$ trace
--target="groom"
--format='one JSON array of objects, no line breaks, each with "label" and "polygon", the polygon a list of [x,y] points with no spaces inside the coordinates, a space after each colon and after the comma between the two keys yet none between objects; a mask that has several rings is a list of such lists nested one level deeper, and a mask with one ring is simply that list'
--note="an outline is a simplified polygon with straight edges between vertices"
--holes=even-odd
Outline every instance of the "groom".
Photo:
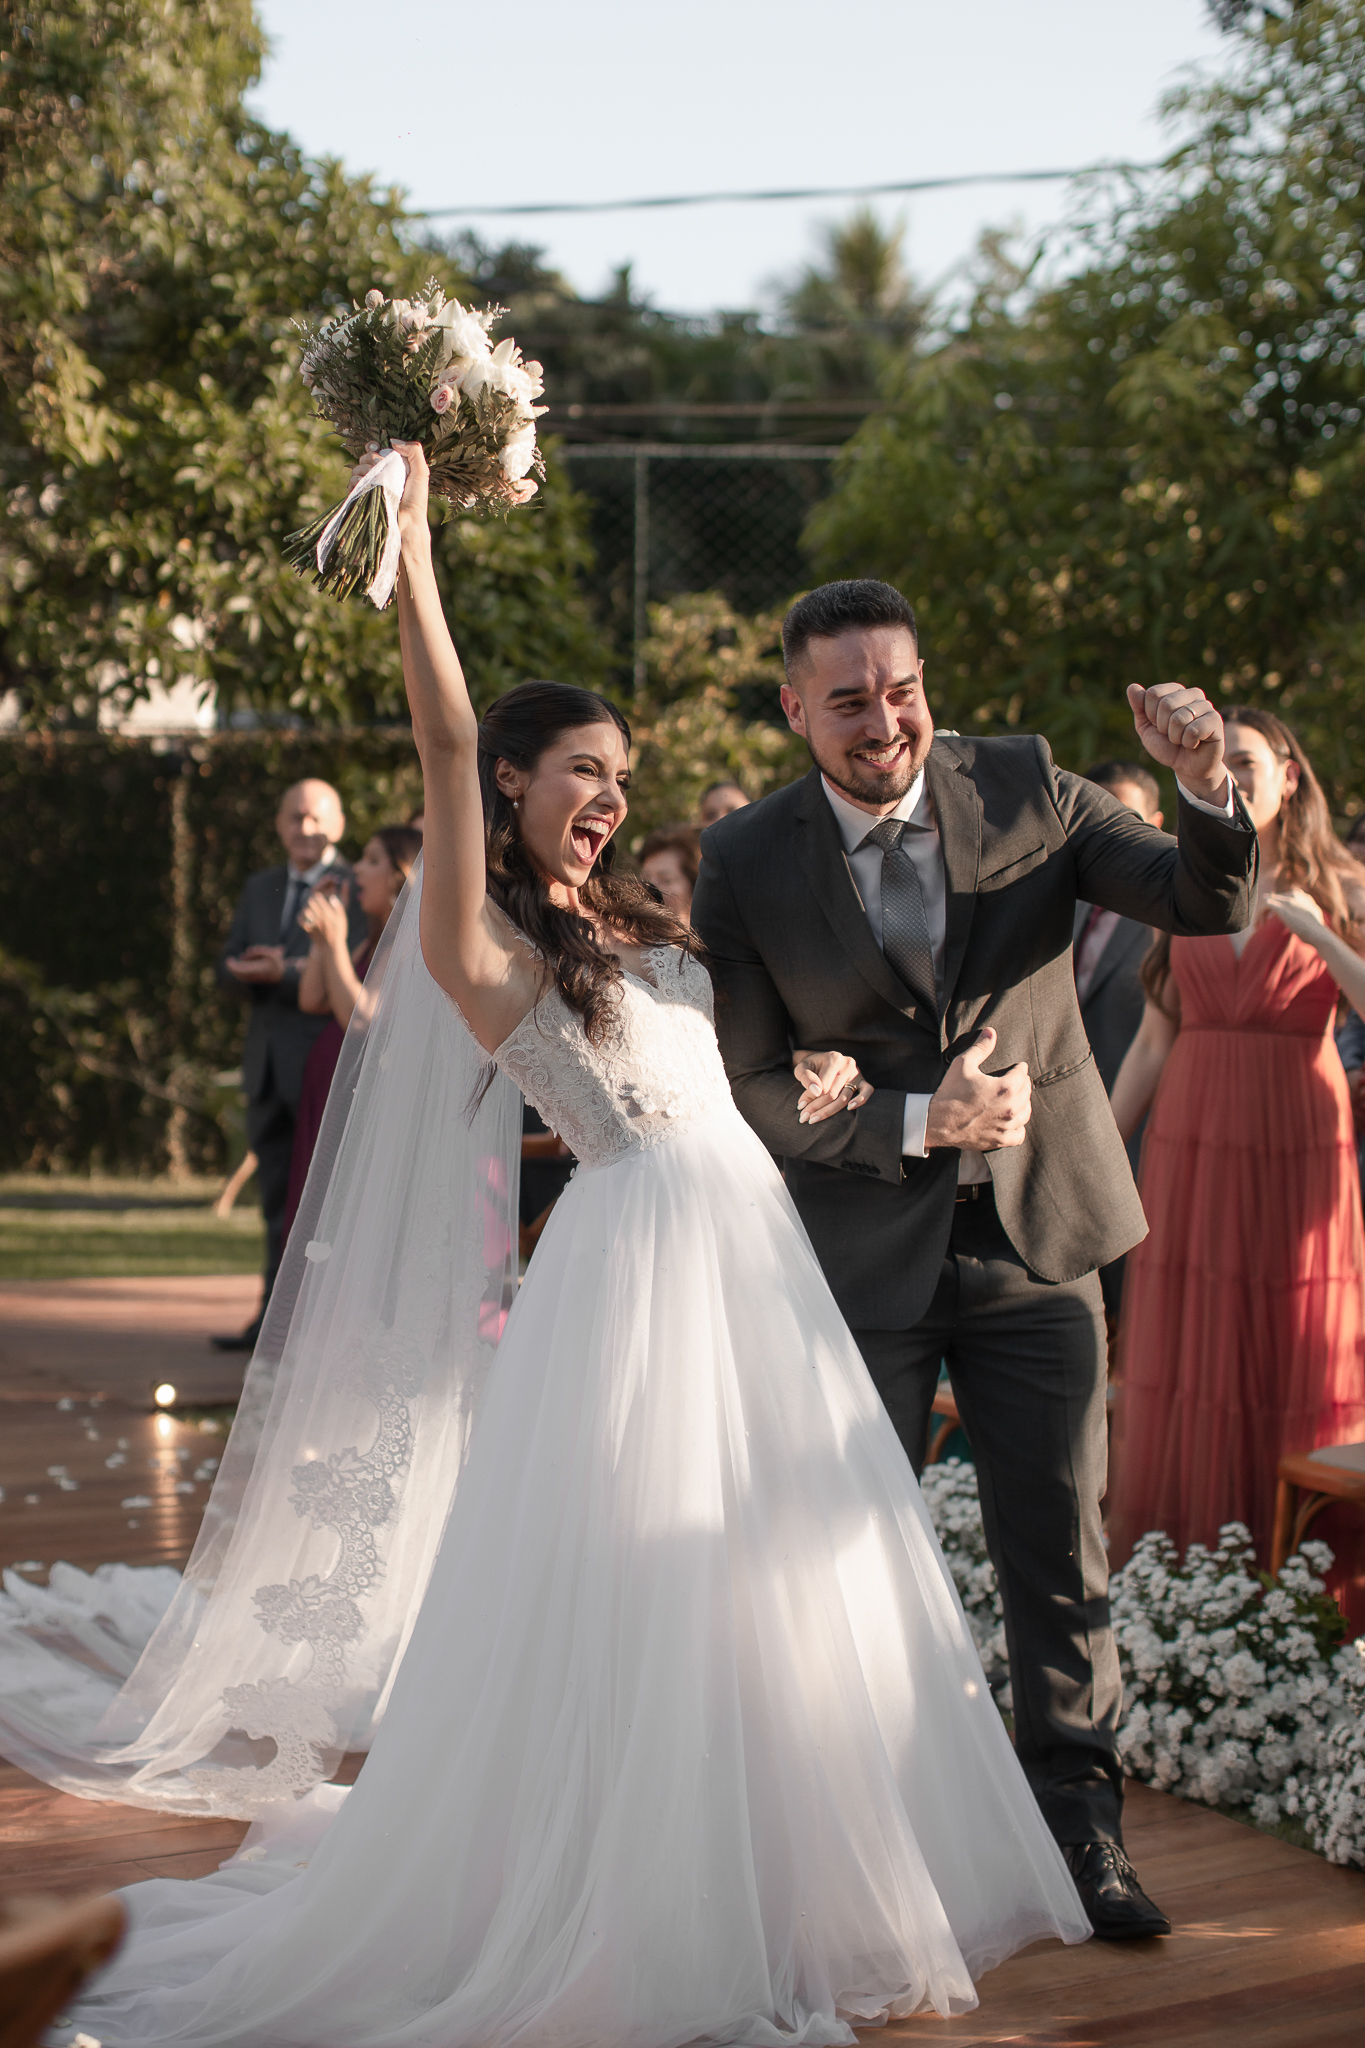
[{"label": "groom", "polygon": [[[1146,1235],[1144,1215],[1078,1012],[1071,953],[1078,899],[1180,934],[1230,933],[1249,921],[1256,873],[1256,837],[1224,766],[1222,720],[1201,692],[1170,684],[1127,692],[1140,742],[1180,787],[1176,839],[1147,826],[1103,789],[1056,768],[1041,738],[935,736],[911,606],[890,585],[862,579],[823,585],[796,604],[785,619],[783,709],[816,763],[805,779],[709,828],[693,912],[717,987],[717,1030],[737,1105],[776,1156],[835,1294],[913,1465],[920,1469],[940,1363],[945,1359],[976,1463],[985,1531],[1003,1597],[1018,1755],[1099,1935],[1118,1939],[1170,1931],[1121,1850],[1122,1776],[1114,1738],[1121,1702],[1100,1510],[1106,1471],[1106,1341],[1098,1270]],[[849,1052],[875,1090],[865,1107],[802,1125],[792,1048]]]}]

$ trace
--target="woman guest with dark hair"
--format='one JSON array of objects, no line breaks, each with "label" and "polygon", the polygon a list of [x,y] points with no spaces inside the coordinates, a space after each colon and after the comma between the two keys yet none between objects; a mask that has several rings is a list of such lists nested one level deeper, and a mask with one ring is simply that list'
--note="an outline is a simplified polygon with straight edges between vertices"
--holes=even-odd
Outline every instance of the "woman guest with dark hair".
[{"label": "woman guest with dark hair", "polygon": [[[1126,1137],[1151,1105],[1140,1187],[1151,1233],[1130,1255],[1123,1316],[1123,1378],[1109,1519],[1113,1561],[1122,1564],[1143,1532],[1161,1528],[1179,1546],[1215,1540],[1221,1523],[1244,1521],[1268,1563],[1278,1459],[1365,1435],[1365,1246],[1349,1093],[1331,1035],[1340,989],[1354,1002],[1365,996],[1365,964],[1358,955],[1365,916],[1365,871],[1335,838],[1320,785],[1298,740],[1278,718],[1261,710],[1226,714],[1227,762],[1257,830],[1261,855],[1257,917],[1234,937],[1160,939],[1143,966],[1146,1012],[1114,1086],[1111,1106]],[[1356,1628],[1365,1625],[1365,1534],[1336,1508],[1316,1528],[1338,1553],[1331,1582]]]},{"label": "woman guest with dark hair", "polygon": [[690,922],[692,898],[700,870],[701,856],[699,828],[679,825],[661,828],[649,834],[641,846],[639,857],[641,873],[645,881],[657,890],[665,905],[686,924]]},{"label": "woman guest with dark hair", "polygon": [[368,934],[353,953],[348,950],[346,909],[338,891],[315,892],[300,915],[299,923],[310,934],[311,946],[300,977],[298,1002],[302,1012],[329,1016],[307,1059],[297,1114],[284,1227],[286,1240],[299,1204],[344,1037],[376,945],[423,844],[421,832],[410,825],[383,827],[370,838],[354,867],[355,897],[368,922]]},{"label": "woman guest with dark hair", "polygon": [[731,778],[724,778],[707,787],[701,797],[698,815],[698,827],[703,829],[735,811],[748,806],[751,800],[740,784]]}]

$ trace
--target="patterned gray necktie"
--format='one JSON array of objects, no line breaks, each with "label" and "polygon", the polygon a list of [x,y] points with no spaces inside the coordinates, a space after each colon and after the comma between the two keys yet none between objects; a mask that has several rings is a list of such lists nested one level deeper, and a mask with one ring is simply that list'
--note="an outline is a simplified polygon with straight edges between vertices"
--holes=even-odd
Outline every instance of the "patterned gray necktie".
[{"label": "patterned gray necktie", "polygon": [[881,896],[884,955],[903,983],[938,1012],[937,979],[921,885],[917,871],[903,844],[908,822],[888,817],[869,830],[862,844],[875,844],[882,851]]}]

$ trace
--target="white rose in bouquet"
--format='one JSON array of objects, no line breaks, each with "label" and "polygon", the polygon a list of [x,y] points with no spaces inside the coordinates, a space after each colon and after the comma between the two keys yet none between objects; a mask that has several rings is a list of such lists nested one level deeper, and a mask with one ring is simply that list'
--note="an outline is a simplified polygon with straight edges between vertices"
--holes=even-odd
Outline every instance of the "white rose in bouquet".
[{"label": "white rose in bouquet", "polygon": [[536,433],[534,423],[529,422],[512,434],[500,452],[500,461],[505,474],[514,481],[519,481],[527,475],[536,459]]},{"label": "white rose in bouquet", "polygon": [[452,300],[444,303],[436,317],[443,332],[443,364],[466,365],[489,356],[490,348],[487,329],[492,317],[491,313],[480,314],[465,308],[458,301]]},{"label": "white rose in bouquet", "polygon": [[511,398],[531,416],[532,402],[543,390],[539,364],[524,364],[519,361],[516,342],[509,337],[498,345],[486,359],[474,362],[464,378],[463,391],[475,404],[486,391],[496,392]]}]

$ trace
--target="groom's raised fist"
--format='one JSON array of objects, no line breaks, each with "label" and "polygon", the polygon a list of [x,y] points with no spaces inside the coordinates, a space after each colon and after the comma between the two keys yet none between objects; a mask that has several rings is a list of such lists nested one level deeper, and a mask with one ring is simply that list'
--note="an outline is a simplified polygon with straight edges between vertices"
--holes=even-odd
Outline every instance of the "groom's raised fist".
[{"label": "groom's raised fist", "polygon": [[1226,794],[1227,775],[1224,763],[1223,719],[1202,690],[1173,683],[1146,688],[1132,683],[1126,691],[1139,741],[1152,758],[1175,773],[1178,782],[1191,794],[1213,803],[1221,802]]},{"label": "groom's raised fist", "polygon": [[946,1077],[931,1100],[926,1127],[926,1148],[985,1152],[1022,1145],[1031,1110],[1031,1082],[1026,1063],[1020,1062],[999,1074],[982,1073],[982,1062],[993,1052],[998,1038],[993,1027],[983,1027],[974,1044],[951,1063]]}]

